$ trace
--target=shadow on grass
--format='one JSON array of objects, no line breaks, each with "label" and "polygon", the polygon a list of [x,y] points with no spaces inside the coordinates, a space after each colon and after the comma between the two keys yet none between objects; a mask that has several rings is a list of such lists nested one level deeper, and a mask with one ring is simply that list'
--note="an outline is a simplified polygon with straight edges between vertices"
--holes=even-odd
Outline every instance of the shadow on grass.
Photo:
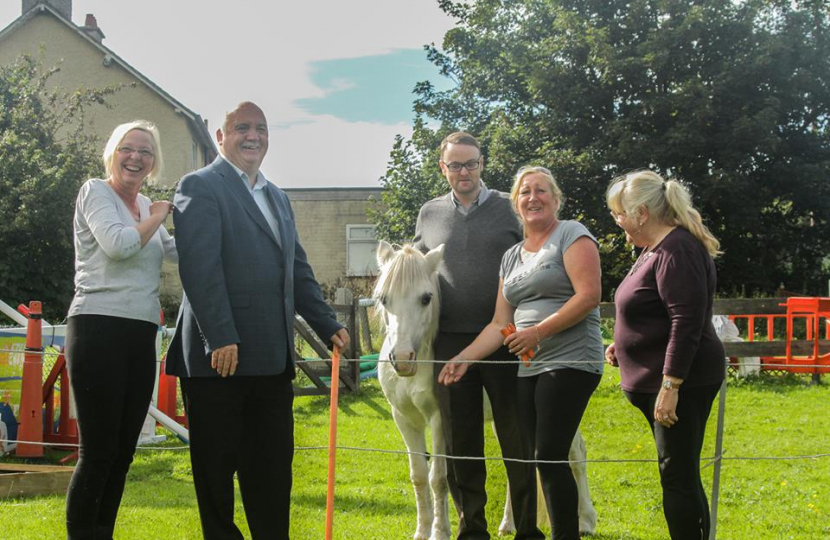
[{"label": "shadow on grass", "polygon": [[[377,516],[392,516],[396,517],[411,513],[414,521],[416,514],[414,495],[409,503],[393,502],[380,497],[369,497],[365,494],[357,495],[337,493],[336,502],[337,511],[347,513],[351,512]],[[294,493],[292,497],[292,505],[305,507],[313,509],[325,508],[327,502],[326,493],[307,495]]]},{"label": "shadow on grass", "polygon": [[[368,408],[377,413],[378,417],[385,420],[391,420],[392,416],[386,399],[376,381],[369,382],[367,381],[361,384],[360,392],[354,393],[341,394],[339,398],[339,413],[348,416],[366,416],[365,412],[355,411],[355,404]],[[326,414],[330,407],[330,401],[328,397],[319,396],[304,398],[299,406],[295,402],[294,415],[301,414],[313,416]]]},{"label": "shadow on grass", "polygon": [[815,388],[827,388],[827,376],[818,384],[812,382],[812,376],[808,374],[778,373],[763,372],[758,375],[746,377],[739,377],[734,373],[730,372],[728,376],[728,382],[729,388],[751,388],[752,390],[777,394],[789,394]]},{"label": "shadow on grass", "polygon": [[592,535],[584,535],[580,537],[587,540],[656,540],[652,537],[638,536],[633,535],[629,533],[621,534],[605,534],[600,533]]}]

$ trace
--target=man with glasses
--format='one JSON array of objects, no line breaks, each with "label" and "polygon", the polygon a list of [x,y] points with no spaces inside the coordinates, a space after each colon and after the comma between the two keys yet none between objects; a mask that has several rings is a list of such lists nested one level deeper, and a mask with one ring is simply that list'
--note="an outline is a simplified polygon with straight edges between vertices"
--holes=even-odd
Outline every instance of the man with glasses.
[{"label": "man with glasses", "polygon": [[[420,209],[413,244],[425,252],[444,243],[444,261],[440,268],[441,310],[438,333],[434,345],[436,359],[445,361],[454,357],[470,344],[491,320],[495,308],[501,259],[506,250],[523,239],[521,228],[512,208],[508,194],[487,188],[480,178],[484,165],[479,142],[469,133],[458,132],[448,135],[441,144],[439,166],[451,189],[449,193],[428,202]],[[448,455],[463,457],[484,457],[483,393],[485,389],[490,400],[502,453],[505,458],[524,458],[518,426],[519,422],[515,397],[518,366],[516,357],[503,347],[482,362],[474,363],[461,380],[449,387],[435,383]],[[483,460],[451,459],[447,461],[449,486],[459,517],[458,540],[486,540],[490,538],[485,517],[487,495],[485,490],[486,468]],[[544,539],[536,525],[536,512],[530,490],[536,490],[533,466],[507,460],[506,466],[517,531],[515,540]],[[444,364],[435,363],[435,379]],[[501,363],[487,363],[494,360],[505,361]]]},{"label": "man with glasses", "polygon": [[177,184],[174,219],[179,257],[179,268],[184,294],[176,331],[167,355],[167,373],[180,377],[189,424],[192,471],[204,538],[210,540],[241,540],[243,536],[234,522],[234,473],[237,478],[252,539],[288,540],[294,442],[293,434],[294,312],[301,314],[321,339],[343,348],[349,344],[349,336],[325,301],[297,236],[293,214],[286,194],[265,179],[260,167],[269,147],[269,129],[262,109],[247,101],[228,114],[217,136],[221,154],[212,164],[186,176]]}]

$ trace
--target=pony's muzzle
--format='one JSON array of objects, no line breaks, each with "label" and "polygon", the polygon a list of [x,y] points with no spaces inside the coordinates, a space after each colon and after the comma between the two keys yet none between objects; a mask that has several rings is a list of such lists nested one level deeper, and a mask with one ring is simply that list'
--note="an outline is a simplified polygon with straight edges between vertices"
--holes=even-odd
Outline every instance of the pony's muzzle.
[{"label": "pony's muzzle", "polygon": [[391,351],[389,355],[389,360],[393,368],[398,375],[402,377],[409,377],[414,376],[417,372],[416,354],[413,350],[407,354],[405,353],[400,356],[393,351]]}]

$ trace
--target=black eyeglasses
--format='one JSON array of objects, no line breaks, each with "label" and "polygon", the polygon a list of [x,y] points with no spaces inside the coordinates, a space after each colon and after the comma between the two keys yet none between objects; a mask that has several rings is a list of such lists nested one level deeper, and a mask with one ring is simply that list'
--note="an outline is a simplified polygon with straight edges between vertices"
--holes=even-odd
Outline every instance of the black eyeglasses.
[{"label": "black eyeglasses", "polygon": [[129,156],[137,152],[140,158],[145,159],[150,159],[154,158],[154,154],[151,150],[143,149],[138,150],[128,146],[122,146],[117,148],[117,152],[124,156]]},{"label": "black eyeglasses", "polygon": [[456,162],[446,163],[442,161],[449,171],[453,172],[460,172],[462,168],[466,168],[469,171],[473,171],[478,169],[480,165],[481,158],[475,160],[471,160],[464,163]]}]

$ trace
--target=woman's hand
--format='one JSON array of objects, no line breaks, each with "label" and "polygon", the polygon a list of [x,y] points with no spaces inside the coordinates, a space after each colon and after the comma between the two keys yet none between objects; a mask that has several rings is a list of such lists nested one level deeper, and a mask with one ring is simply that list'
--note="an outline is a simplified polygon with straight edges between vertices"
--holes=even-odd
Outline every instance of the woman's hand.
[{"label": "woman's hand", "polygon": [[438,382],[448,386],[457,382],[460,380],[469,368],[470,362],[465,360],[460,355],[455,357],[446,363],[439,374],[438,378]]},{"label": "woman's hand", "polygon": [[679,420],[676,414],[676,410],[680,392],[676,389],[671,389],[661,388],[655,404],[654,417],[655,421],[668,428],[672,427]]},{"label": "woman's hand", "polygon": [[166,218],[168,214],[172,213],[174,207],[172,203],[168,201],[155,201],[151,203],[149,209],[150,215],[153,216],[158,214]]},{"label": "woman's hand", "polygon": [[534,326],[516,331],[505,338],[503,344],[509,349],[510,353],[520,357],[528,355],[538,347],[539,343],[539,339],[538,326]]},{"label": "woman's hand", "polygon": [[613,342],[605,349],[605,356],[606,362],[610,365],[614,367],[618,367],[619,366],[615,350],[615,345]]}]

